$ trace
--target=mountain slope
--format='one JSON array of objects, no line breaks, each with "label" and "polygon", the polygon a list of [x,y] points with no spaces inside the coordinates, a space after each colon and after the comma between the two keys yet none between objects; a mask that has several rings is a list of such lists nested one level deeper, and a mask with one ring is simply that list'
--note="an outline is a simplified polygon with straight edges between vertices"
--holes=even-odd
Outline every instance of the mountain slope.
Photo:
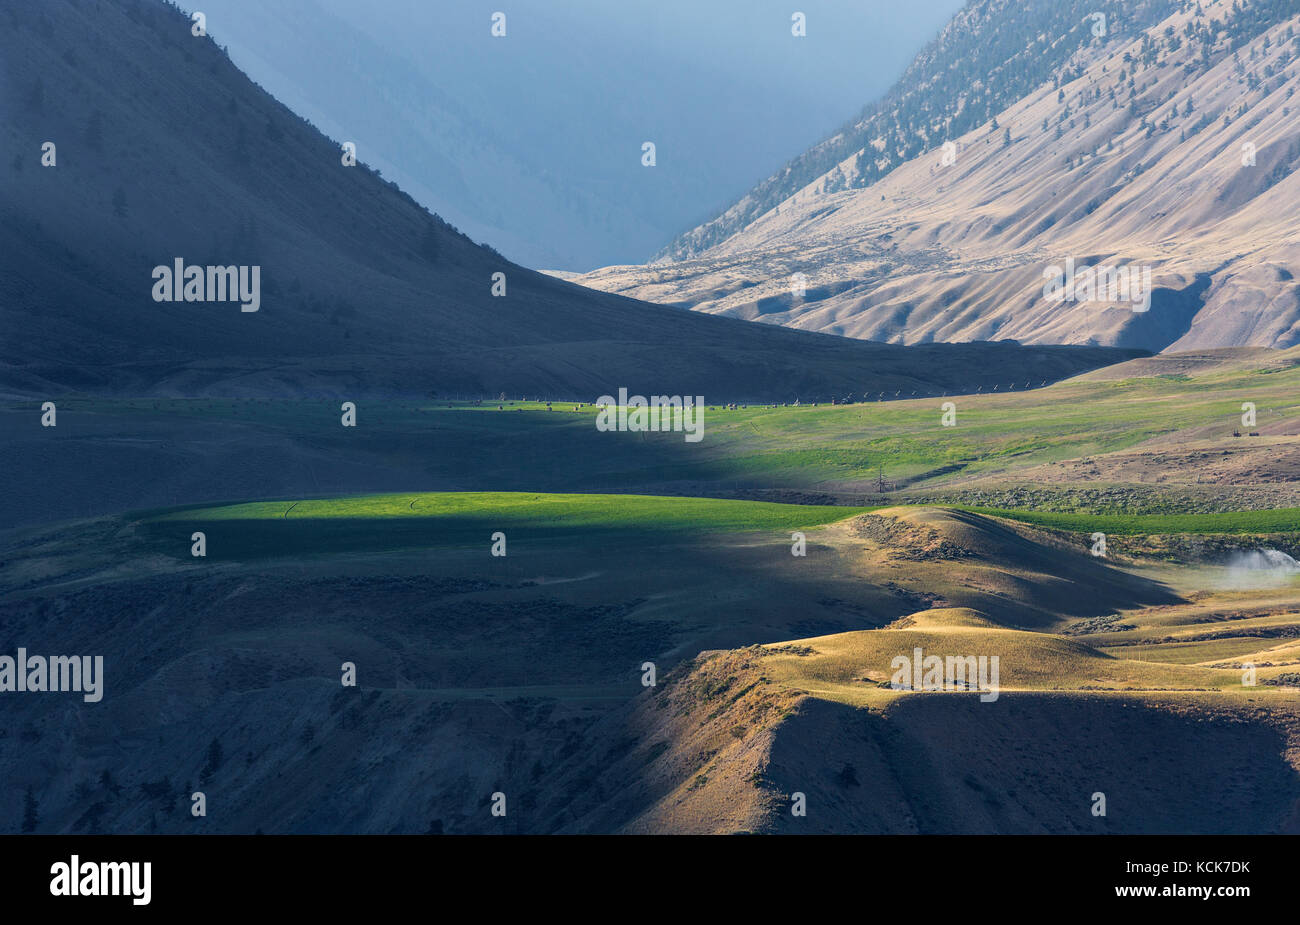
[{"label": "mountain slope", "polygon": [[[1221,346],[1290,346],[1300,341],[1300,255],[1294,211],[1300,199],[1300,129],[1296,120],[1300,18],[1286,4],[1261,2],[1243,10],[1219,1],[1176,11],[1143,32],[1114,31],[1076,48],[1052,79],[953,140],[946,158],[941,131],[932,132],[926,152],[895,167],[865,189],[846,189],[864,178],[862,152],[848,153],[839,163],[695,257],[648,267],[608,268],[580,279],[590,285],[721,314],[896,343],[1011,338],[1030,343],[1102,343],[1174,351]],[[1044,272],[1070,258],[1081,267],[1107,264],[1150,268],[1153,291],[1148,312],[1136,312],[1124,301],[1062,302],[1044,298]],[[791,290],[795,272],[807,277],[803,298]]]},{"label": "mountain slope", "polygon": [[[1039,0],[1027,3],[1004,0],[984,0],[968,3],[918,55],[883,99],[870,105],[836,133],[794,159],[714,219],[677,237],[659,257],[689,260],[728,238],[808,185],[835,171],[847,158],[855,158],[854,169],[835,178],[839,188],[863,188],[879,180],[901,164],[980,125],[1069,66],[1075,54],[1095,41],[1091,27],[1097,15],[1103,15],[1107,31],[1131,34],[1161,20],[1179,6],[1178,0],[1138,0],[1134,2],[1079,0]],[[873,157],[864,157],[866,148],[874,148]]]},{"label": "mountain slope", "polygon": [[[208,37],[194,37],[184,14],[155,0],[59,1],[35,7],[9,7],[0,17],[0,137],[12,152],[0,188],[1,322],[16,335],[0,346],[0,386],[12,393],[46,395],[77,391],[138,394],[394,395],[532,393],[595,395],[620,387],[731,399],[843,394],[870,384],[944,387],[987,374],[990,382],[1025,364],[1054,379],[1121,358],[1108,352],[1020,352],[1007,348],[955,348],[919,355],[700,316],[596,293],[519,267],[465,237],[365,166],[343,166],[339,147],[248,81]],[[180,258],[190,264],[261,267],[261,307],[246,313],[234,304],[155,302],[153,269]],[[44,142],[55,143],[55,166],[40,166]],[[505,273],[506,296],[491,295],[493,273]]]}]

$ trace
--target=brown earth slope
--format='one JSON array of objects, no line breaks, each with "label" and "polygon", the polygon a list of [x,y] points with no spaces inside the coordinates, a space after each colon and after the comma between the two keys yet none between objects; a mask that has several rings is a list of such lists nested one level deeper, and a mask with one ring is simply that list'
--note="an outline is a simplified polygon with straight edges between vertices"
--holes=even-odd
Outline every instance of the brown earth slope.
[{"label": "brown earth slope", "polygon": [[[794,690],[770,678],[768,653],[809,643],[704,654],[693,668],[642,702],[623,727],[636,746],[594,778],[599,786],[630,778],[612,806],[572,821],[571,828],[604,827],[633,812],[623,832],[931,833],[1300,833],[1300,711],[1294,697],[1262,704],[1205,694],[1004,693],[995,703],[981,703],[976,695],[945,693],[901,694],[889,705],[855,706]],[[1092,814],[1096,793],[1106,795],[1106,816]],[[795,793],[805,796],[806,816],[792,813]]]},{"label": "brown earth slope", "polygon": [[[585,285],[719,314],[896,343],[1012,338],[1028,343],[1102,343],[1172,351],[1236,345],[1287,347],[1300,342],[1300,238],[1295,217],[1300,197],[1300,147],[1296,15],[1236,46],[1223,35],[1213,42],[1187,37],[1214,20],[1231,23],[1242,14],[1225,0],[1185,8],[1139,35],[1118,28],[1081,49],[1057,76],[977,129],[953,139],[949,160],[939,143],[864,189],[842,188],[857,176],[859,159],[884,153],[860,150],[727,238],[688,260],[599,270],[580,278]],[[1125,301],[1053,302],[1043,297],[1044,270],[1068,258],[1080,265],[1149,266],[1154,292],[1148,312],[1134,312]],[[792,285],[795,274],[803,274],[802,295]]]}]

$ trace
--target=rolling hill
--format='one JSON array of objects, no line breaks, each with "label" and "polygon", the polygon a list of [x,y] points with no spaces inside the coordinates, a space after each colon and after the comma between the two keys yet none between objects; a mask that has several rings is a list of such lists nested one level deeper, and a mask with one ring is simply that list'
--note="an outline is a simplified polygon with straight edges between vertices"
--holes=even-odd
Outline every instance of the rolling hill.
[{"label": "rolling hill", "polygon": [[[18,829],[30,786],[41,832],[490,833],[607,832],[1284,832],[1300,826],[1300,714],[1295,696],[1300,585],[1295,580],[1222,590],[1199,562],[1138,556],[1106,561],[1052,532],[989,516],[920,506],[873,511],[701,499],[520,494],[411,494],[158,510],[13,531],[0,540],[0,604],[3,651],[102,653],[104,695],[78,723],[65,694],[6,698],[0,776],[8,789],[0,829]],[[914,651],[999,658],[998,697],[984,702],[973,692],[893,689],[892,661]],[[791,556],[791,529],[807,531],[806,557]],[[205,792],[208,816],[190,817],[189,795]],[[206,532],[209,556],[191,556],[193,530]],[[491,556],[492,530],[507,534],[508,556]],[[808,798],[807,816],[788,813],[792,793]],[[507,794],[507,816],[490,813],[491,794]],[[1108,797],[1107,817],[1089,813],[1096,791]],[[1258,665],[1257,684],[1243,683],[1243,664]],[[358,685],[339,683],[349,663]]]}]

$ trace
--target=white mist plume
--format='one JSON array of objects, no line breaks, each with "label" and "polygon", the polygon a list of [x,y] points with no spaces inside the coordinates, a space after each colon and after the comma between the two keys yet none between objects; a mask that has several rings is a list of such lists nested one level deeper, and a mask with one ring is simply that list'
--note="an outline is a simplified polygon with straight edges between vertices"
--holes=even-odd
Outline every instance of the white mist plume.
[{"label": "white mist plume", "polygon": [[1257,589],[1284,585],[1300,574],[1300,563],[1286,553],[1273,549],[1262,549],[1235,552],[1225,564],[1224,587],[1235,589]]}]

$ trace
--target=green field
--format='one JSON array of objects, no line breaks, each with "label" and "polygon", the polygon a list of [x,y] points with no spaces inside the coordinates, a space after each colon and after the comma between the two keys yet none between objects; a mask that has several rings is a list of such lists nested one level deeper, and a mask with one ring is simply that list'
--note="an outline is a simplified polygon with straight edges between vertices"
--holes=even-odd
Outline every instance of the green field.
[{"label": "green field", "polygon": [[217,558],[488,544],[493,533],[500,530],[511,540],[533,543],[565,538],[584,538],[584,544],[635,543],[712,534],[760,531],[786,534],[840,520],[874,508],[780,504],[754,501],[627,495],[554,494],[518,492],[455,492],[447,493],[409,493],[295,501],[258,502],[190,508],[145,516],[141,524],[148,535],[158,540],[188,537],[193,529],[209,535],[209,549]]},{"label": "green field", "polygon": [[[1154,375],[1117,380],[1075,379],[1031,391],[862,402],[847,405],[751,406],[731,411],[705,403],[703,441],[687,444],[680,433],[608,433],[595,430],[595,408],[572,401],[519,401],[471,403],[434,400],[358,401],[356,428],[340,427],[338,401],[197,399],[116,400],[70,398],[60,403],[60,426],[72,433],[82,415],[121,420],[126,430],[135,422],[185,420],[200,426],[237,426],[241,433],[273,435],[345,458],[364,453],[367,459],[440,481],[455,490],[632,491],[654,494],[673,484],[673,493],[706,494],[730,487],[858,493],[868,489],[878,473],[901,489],[943,489],[958,478],[1014,479],[1018,470],[1130,449],[1172,434],[1197,431],[1202,448],[1238,450],[1254,445],[1230,436],[1240,422],[1242,402],[1255,403],[1261,430],[1300,416],[1300,368],[1287,353],[1189,377]],[[957,426],[942,427],[940,404],[947,399],[956,403]]]},{"label": "green field", "polygon": [[[642,495],[509,492],[433,492],[285,501],[254,502],[184,509],[147,518],[151,523],[254,522],[306,523],[308,529],[328,520],[391,520],[394,525],[436,520],[450,528],[438,530],[454,543],[463,541],[462,530],[472,531],[476,538],[482,531],[518,529],[549,534],[586,531],[645,532],[683,531],[702,533],[749,531],[785,531],[815,527],[882,507],[780,504],[770,502]],[[1300,508],[1199,514],[1093,515],[960,506],[967,510],[1064,531],[1124,535],[1189,534],[1271,534],[1300,532]]]},{"label": "green field", "polygon": [[[715,534],[749,532],[786,535],[841,520],[879,507],[804,505],[738,500],[632,495],[531,493],[527,492],[449,492],[388,494],[338,498],[254,502],[196,507],[146,514],[140,522],[146,536],[180,555],[192,530],[204,531],[213,558],[242,558],[486,545],[497,530],[507,535],[507,541],[535,544],[558,540],[575,541],[580,548],[693,541]],[[1300,509],[1181,515],[1106,515],[1068,514],[982,508],[965,509],[1058,530],[1119,535],[1186,534],[1278,534],[1300,532]]]}]

